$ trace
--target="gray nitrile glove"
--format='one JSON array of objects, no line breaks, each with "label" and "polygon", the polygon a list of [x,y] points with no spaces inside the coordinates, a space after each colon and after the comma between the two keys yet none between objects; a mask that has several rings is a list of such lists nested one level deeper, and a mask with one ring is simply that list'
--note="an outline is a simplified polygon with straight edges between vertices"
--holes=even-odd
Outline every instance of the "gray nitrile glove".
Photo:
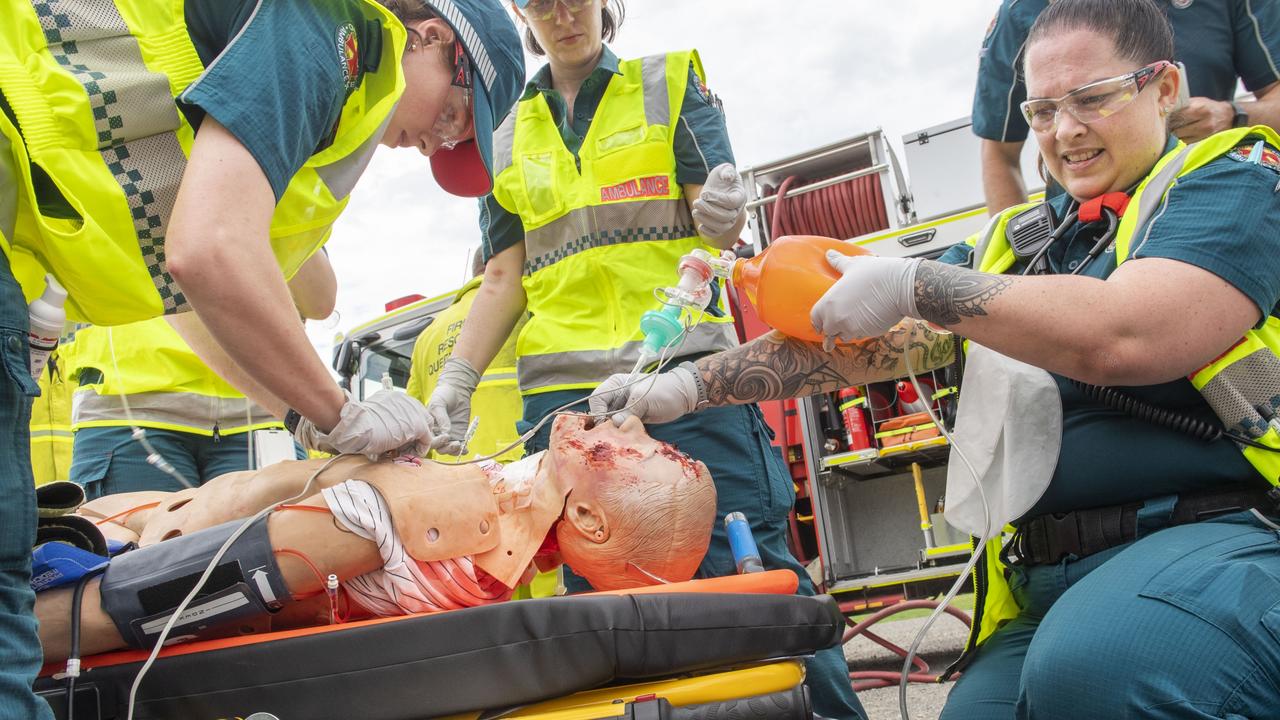
[{"label": "gray nitrile glove", "polygon": [[606,379],[589,398],[589,413],[598,416],[609,414],[615,424],[620,425],[630,416],[638,416],[643,423],[659,424],[673,421],[686,414],[702,409],[707,403],[706,393],[700,381],[697,368],[691,363],[685,361],[671,371],[654,376],[635,376],[627,374],[616,374]]},{"label": "gray nitrile glove", "polygon": [[320,432],[310,420],[302,418],[295,431],[295,439],[306,448],[338,454],[361,454],[375,461],[388,452],[405,452],[416,455],[423,455],[429,450],[433,436],[426,407],[416,399],[397,390],[382,390],[362,401],[348,400],[341,410],[339,422],[328,433]]},{"label": "gray nitrile glove", "polygon": [[481,378],[480,373],[463,358],[451,357],[446,360],[436,386],[429,399],[427,407],[431,417],[432,428],[437,437],[432,449],[443,454],[458,456],[466,454],[465,439],[471,415],[471,398]]},{"label": "gray nitrile glove", "polygon": [[914,259],[866,256],[848,256],[829,250],[825,259],[843,276],[818,300],[811,310],[811,323],[826,339],[824,346],[829,350],[836,339],[850,341],[855,339],[881,336],[906,317],[918,317],[915,299],[915,276],[920,260]]},{"label": "gray nitrile glove", "polygon": [[702,188],[700,196],[691,204],[691,213],[696,227],[701,235],[707,238],[720,238],[734,227],[744,210],[747,200],[746,191],[740,176],[732,164],[724,163],[711,170]]}]

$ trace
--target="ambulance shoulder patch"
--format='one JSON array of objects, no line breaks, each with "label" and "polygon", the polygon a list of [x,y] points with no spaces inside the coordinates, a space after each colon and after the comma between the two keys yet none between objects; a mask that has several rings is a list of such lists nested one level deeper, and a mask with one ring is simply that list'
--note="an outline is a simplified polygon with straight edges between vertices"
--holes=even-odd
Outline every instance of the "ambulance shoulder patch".
[{"label": "ambulance shoulder patch", "polygon": [[1262,165],[1280,174],[1280,152],[1260,141],[1255,141],[1239,145],[1228,153],[1227,157],[1240,162]]},{"label": "ambulance shoulder patch", "polygon": [[335,41],[336,49],[345,87],[348,91],[355,89],[358,83],[360,71],[358,39],[355,27],[350,21],[338,27]]}]

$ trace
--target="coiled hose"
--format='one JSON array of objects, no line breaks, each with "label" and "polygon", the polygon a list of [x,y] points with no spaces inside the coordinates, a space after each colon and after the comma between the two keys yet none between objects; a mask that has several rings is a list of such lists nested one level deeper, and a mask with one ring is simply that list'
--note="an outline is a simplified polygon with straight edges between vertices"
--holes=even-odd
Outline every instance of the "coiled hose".
[{"label": "coiled hose", "polygon": [[787,192],[820,181],[824,178],[807,179],[794,176],[786,177],[776,190],[769,186],[762,187],[766,195],[772,194],[776,198],[775,202],[766,206],[766,216],[769,220],[771,240],[787,235],[820,235],[844,240],[887,229],[889,224],[878,174],[874,173],[857,177],[800,195],[788,196]]}]

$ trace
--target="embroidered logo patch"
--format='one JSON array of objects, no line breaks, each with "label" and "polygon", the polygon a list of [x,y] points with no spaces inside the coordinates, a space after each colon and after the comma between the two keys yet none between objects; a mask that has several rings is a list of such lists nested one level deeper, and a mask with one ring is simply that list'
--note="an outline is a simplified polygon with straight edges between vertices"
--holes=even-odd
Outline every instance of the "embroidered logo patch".
[{"label": "embroidered logo patch", "polygon": [[354,25],[349,22],[339,26],[336,35],[336,46],[339,62],[342,70],[344,83],[347,90],[353,90],[357,85],[359,74],[359,56],[357,35]]},{"label": "embroidered logo patch", "polygon": [[654,197],[664,197],[670,193],[670,178],[665,175],[656,175],[629,180],[612,186],[600,188],[600,198],[602,202],[618,201]]},{"label": "embroidered logo patch", "polygon": [[1228,157],[1238,161],[1262,165],[1280,173],[1280,154],[1274,149],[1254,142],[1241,145],[1229,152]]}]

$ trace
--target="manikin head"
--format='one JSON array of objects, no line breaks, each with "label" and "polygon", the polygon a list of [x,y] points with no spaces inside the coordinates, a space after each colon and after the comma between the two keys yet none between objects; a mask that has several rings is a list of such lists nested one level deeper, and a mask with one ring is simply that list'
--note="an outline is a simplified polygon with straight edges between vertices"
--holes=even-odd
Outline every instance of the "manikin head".
[{"label": "manikin head", "polygon": [[716,492],[709,472],[703,462],[695,461],[669,445],[649,437],[639,419],[632,417],[619,427],[608,421],[593,424],[586,415],[561,415],[554,421],[546,460],[559,483],[568,489],[562,520],[556,526],[556,537],[565,562],[600,591],[688,580],[700,565],[709,543],[716,512]]}]

